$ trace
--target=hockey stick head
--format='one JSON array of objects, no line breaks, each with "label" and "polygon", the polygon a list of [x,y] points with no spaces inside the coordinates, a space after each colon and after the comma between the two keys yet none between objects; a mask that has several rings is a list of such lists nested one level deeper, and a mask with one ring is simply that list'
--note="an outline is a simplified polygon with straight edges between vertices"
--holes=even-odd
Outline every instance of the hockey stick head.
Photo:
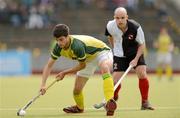
[{"label": "hockey stick head", "polygon": [[26,111],[22,109],[19,109],[17,113],[17,116],[24,116],[26,113]]},{"label": "hockey stick head", "polygon": [[105,106],[106,103],[104,102],[99,103],[101,104],[95,104],[92,106],[96,109],[99,109]]}]

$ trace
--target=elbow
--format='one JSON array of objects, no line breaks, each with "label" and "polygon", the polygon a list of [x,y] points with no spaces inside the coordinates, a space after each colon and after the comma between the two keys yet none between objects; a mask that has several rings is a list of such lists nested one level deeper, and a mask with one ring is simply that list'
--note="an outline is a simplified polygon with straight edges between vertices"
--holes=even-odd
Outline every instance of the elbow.
[{"label": "elbow", "polygon": [[137,47],[140,48],[144,49],[146,47],[145,44],[145,43],[141,44]]},{"label": "elbow", "polygon": [[82,68],[80,69],[84,69],[86,67],[86,63],[81,63],[80,67]]},{"label": "elbow", "polygon": [[83,70],[86,66],[86,62],[85,64],[83,64],[82,68]]}]

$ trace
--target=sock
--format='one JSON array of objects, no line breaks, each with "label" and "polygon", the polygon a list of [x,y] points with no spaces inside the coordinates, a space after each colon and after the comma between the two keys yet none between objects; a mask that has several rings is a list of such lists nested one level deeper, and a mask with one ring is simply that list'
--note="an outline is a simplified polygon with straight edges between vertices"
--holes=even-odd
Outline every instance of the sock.
[{"label": "sock", "polygon": [[142,103],[148,100],[148,96],[149,86],[149,82],[147,78],[143,78],[139,79],[139,87],[142,99]]},{"label": "sock", "polygon": [[74,99],[79,109],[84,109],[84,100],[83,93],[81,92],[78,94],[73,94]]},{"label": "sock", "polygon": [[113,98],[114,92],[114,87],[113,80],[111,74],[107,73],[106,73],[102,75],[103,81],[103,86],[105,98],[106,102],[107,101]]},{"label": "sock", "polygon": [[161,67],[157,67],[156,72],[159,79],[161,79],[163,73],[163,69]]},{"label": "sock", "polygon": [[172,79],[172,70],[171,66],[167,66],[166,69],[166,74],[167,78]]},{"label": "sock", "polygon": [[116,89],[114,92],[114,100],[117,100],[118,98],[118,94],[121,88],[121,83]]}]

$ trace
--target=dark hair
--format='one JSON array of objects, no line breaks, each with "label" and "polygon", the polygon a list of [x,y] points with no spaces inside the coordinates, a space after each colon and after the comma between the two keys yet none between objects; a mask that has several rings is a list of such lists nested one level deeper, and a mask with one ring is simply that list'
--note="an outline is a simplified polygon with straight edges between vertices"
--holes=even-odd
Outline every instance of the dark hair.
[{"label": "dark hair", "polygon": [[63,24],[58,24],[54,27],[53,31],[53,35],[55,38],[59,38],[59,37],[63,36],[67,37],[69,34],[69,27],[67,25]]}]

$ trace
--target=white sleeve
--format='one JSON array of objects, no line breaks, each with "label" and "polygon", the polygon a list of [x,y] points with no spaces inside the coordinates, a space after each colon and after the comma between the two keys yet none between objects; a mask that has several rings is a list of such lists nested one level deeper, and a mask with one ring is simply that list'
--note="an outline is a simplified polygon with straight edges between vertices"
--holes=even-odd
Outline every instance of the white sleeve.
[{"label": "white sleeve", "polygon": [[145,42],[145,40],[144,33],[141,27],[139,27],[137,31],[136,41],[140,44],[146,43]]},{"label": "white sleeve", "polygon": [[109,21],[106,27],[109,33],[110,33],[111,29],[112,30],[110,22]]},{"label": "white sleeve", "polygon": [[113,20],[111,21],[109,21],[106,27],[108,32],[109,32],[109,34],[113,35],[114,29],[114,25],[115,21]]}]

